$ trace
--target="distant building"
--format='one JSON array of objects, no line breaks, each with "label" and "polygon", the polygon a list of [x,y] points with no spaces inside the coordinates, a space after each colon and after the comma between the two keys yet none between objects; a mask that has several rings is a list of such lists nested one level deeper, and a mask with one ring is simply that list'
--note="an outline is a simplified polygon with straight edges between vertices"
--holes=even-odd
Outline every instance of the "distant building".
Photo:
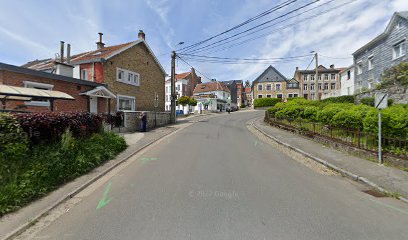
[{"label": "distant building", "polygon": [[252,89],[250,87],[246,87],[245,90],[245,103],[244,101],[245,106],[251,106],[253,98],[253,96]]},{"label": "distant building", "polygon": [[271,66],[269,66],[264,72],[253,81],[252,85],[253,99],[264,98],[282,98],[280,99],[298,97],[299,95],[299,84],[297,80],[293,79],[289,80],[281,74],[278,70]]},{"label": "distant building", "polygon": [[349,67],[344,69],[345,70],[340,71],[341,87],[340,95],[353,95],[355,90],[354,89],[355,85],[354,76],[354,67],[353,65]]},{"label": "distant building", "polygon": [[386,70],[402,62],[408,61],[407,49],[408,29],[408,11],[397,12],[393,15],[384,32],[379,35],[371,41],[354,52],[353,54],[355,70],[355,90],[357,93],[364,89],[374,89],[376,84],[380,83],[382,73]]},{"label": "distant building", "polygon": [[197,101],[197,105],[195,108],[196,111],[201,112],[202,110],[215,111],[222,110],[220,111],[226,110],[227,106],[231,97],[231,93],[228,87],[222,82],[212,81],[213,82],[202,83],[197,85],[194,90],[194,94],[193,94]]},{"label": "distant building", "polygon": [[244,94],[243,87],[243,81],[241,80],[231,80],[227,81],[222,81],[229,89],[231,92],[231,106],[239,108],[240,107],[242,102],[243,102],[243,92]]},{"label": "distant building", "polygon": [[[193,96],[193,92],[196,86],[196,85],[201,83],[201,77],[199,77],[196,73],[194,67],[193,69],[192,67],[190,72],[180,73],[181,74],[176,74],[176,85],[176,89],[177,97],[186,96],[190,97]],[[171,81],[169,78],[165,83],[165,110],[170,112],[171,108]],[[189,106],[187,106],[183,107],[182,105],[178,105],[177,107],[176,105],[176,110],[184,110],[184,114],[189,112]]]},{"label": "distant building", "polygon": [[[294,78],[300,83],[300,95],[306,99],[310,100],[314,100],[325,99],[325,98],[339,96],[340,94],[340,77],[339,73],[345,68],[335,68],[334,65],[330,65],[330,68],[327,68],[322,65],[318,66],[318,76],[316,76],[316,69],[308,70],[299,70],[298,66],[295,71]],[[319,80],[316,82],[316,78]]]}]

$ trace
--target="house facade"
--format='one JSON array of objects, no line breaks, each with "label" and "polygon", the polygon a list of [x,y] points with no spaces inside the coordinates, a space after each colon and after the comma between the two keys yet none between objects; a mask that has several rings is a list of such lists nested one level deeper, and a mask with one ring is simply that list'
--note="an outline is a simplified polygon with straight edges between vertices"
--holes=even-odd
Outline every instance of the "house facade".
[{"label": "house facade", "polygon": [[[181,97],[182,96],[186,96],[191,97],[197,84],[201,83],[201,77],[199,77],[196,73],[194,68],[191,68],[191,70],[192,71],[179,74],[176,74],[176,84],[175,89],[176,87],[177,98]],[[165,111],[170,111],[171,109],[171,81],[169,78],[165,83]],[[189,112],[189,107],[187,106],[183,107],[182,105],[177,105],[175,110],[184,110],[185,114]]]},{"label": "house facade", "polygon": [[324,98],[339,96],[341,87],[340,77],[339,73],[345,68],[335,68],[333,64],[328,69],[322,65],[318,65],[318,73],[316,77],[316,69],[310,70],[301,70],[297,67],[293,78],[299,82],[300,88],[299,96],[303,97],[309,100],[315,100],[326,99]]},{"label": "house facade", "polygon": [[364,90],[374,89],[376,85],[380,83],[382,74],[386,70],[402,62],[408,61],[407,51],[408,25],[408,11],[397,12],[393,15],[384,32],[365,45],[360,48],[353,53],[353,58],[355,69],[355,91],[358,93]]},{"label": "house facade", "polygon": [[[115,95],[108,90],[104,84],[82,80],[67,76],[33,70],[8,64],[0,63],[0,85],[37,89],[51,91],[58,91],[69,94],[75,99],[71,101],[63,100],[54,100],[52,108],[50,100],[39,99],[33,98],[28,101],[8,101],[3,103],[2,109],[32,112],[38,112],[53,111],[57,112],[68,111],[86,111],[96,113],[105,113],[109,111],[109,100],[115,99]],[[94,107],[90,104],[90,100],[99,103]],[[54,63],[58,65],[60,63]]]},{"label": "house facade", "polygon": [[354,67],[353,65],[349,67],[341,71],[340,70],[341,87],[340,94],[341,96],[346,95],[353,95],[355,90],[354,87],[355,82],[354,79]]},{"label": "house facade", "polygon": [[253,95],[251,87],[245,87],[245,98],[244,102],[245,106],[251,106],[253,102]]},{"label": "house facade", "polygon": [[222,81],[229,89],[231,93],[231,107],[234,107],[239,108],[241,105],[243,101],[243,93],[244,95],[243,86],[243,81],[241,80],[231,80],[227,81]]},{"label": "house facade", "polygon": [[[73,72],[73,76],[89,82],[102,83],[107,85],[111,91],[115,94],[116,98],[110,100],[110,104],[113,111],[151,111],[155,110],[160,111],[165,111],[165,87],[163,83],[166,73],[158,60],[146,42],[144,31],[139,31],[138,40],[113,46],[106,46],[102,41],[102,35],[100,32],[100,38],[95,50],[75,55],[66,59],[66,62],[74,67]],[[35,70],[51,72],[55,71],[51,59],[38,60],[25,64],[24,67]],[[155,96],[158,96],[158,107],[155,109]],[[91,102],[92,106],[99,103]]]},{"label": "house facade", "polygon": [[194,90],[194,97],[197,101],[197,105],[194,110],[201,113],[202,110],[215,111],[221,111],[225,110],[230,105],[231,97],[231,93],[228,87],[222,82],[212,81],[213,82],[202,83],[197,85]]},{"label": "house facade", "polygon": [[269,66],[264,72],[253,81],[252,86],[253,99],[264,98],[279,98],[283,99],[286,98],[299,97],[299,84],[297,80],[293,79],[289,80],[281,74],[278,70],[271,66]]}]

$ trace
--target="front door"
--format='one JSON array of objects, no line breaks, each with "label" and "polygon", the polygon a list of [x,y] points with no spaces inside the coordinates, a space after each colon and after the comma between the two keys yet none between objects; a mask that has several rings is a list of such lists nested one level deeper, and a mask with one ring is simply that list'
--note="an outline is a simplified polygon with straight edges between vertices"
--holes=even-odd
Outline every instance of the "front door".
[{"label": "front door", "polygon": [[97,104],[98,100],[97,102],[97,97],[90,97],[90,111],[91,113],[95,113],[99,112],[96,110],[98,109]]}]

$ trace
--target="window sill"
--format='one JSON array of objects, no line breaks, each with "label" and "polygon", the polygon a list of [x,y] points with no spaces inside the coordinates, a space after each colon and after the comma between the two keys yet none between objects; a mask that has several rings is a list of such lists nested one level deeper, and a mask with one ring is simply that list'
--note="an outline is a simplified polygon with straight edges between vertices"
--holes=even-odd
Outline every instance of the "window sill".
[{"label": "window sill", "polygon": [[140,86],[140,84],[128,83],[130,82],[122,81],[118,80],[117,82],[118,82],[129,85],[136,86]]},{"label": "window sill", "polygon": [[401,58],[405,56],[405,55],[405,54],[398,57],[392,59],[392,61],[401,59]]}]

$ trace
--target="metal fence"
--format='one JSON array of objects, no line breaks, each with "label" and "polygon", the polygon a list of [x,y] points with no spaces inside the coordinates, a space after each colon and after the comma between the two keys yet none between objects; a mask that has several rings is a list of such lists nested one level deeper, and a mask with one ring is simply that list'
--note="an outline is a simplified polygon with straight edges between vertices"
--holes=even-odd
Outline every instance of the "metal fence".
[{"label": "metal fence", "polygon": [[[288,129],[297,131],[305,135],[312,136],[317,135],[332,141],[337,142],[358,148],[374,152],[378,150],[378,135],[366,132],[361,129],[351,129],[334,127],[320,123],[312,122],[302,119],[291,120],[275,118],[266,113],[265,120],[271,124],[280,126]],[[400,158],[408,159],[408,139],[402,139],[383,136],[381,142],[384,153],[396,156]]]}]

